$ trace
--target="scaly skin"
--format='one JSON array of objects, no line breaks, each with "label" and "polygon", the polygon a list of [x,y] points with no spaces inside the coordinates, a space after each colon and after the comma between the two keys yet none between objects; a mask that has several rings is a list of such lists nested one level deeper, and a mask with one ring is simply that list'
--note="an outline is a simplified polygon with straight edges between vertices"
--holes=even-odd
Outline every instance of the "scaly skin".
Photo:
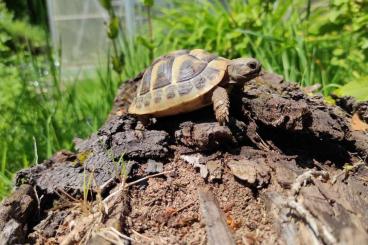
[{"label": "scaly skin", "polygon": [[226,89],[222,87],[217,87],[213,92],[212,97],[213,107],[217,121],[221,124],[219,125],[224,125],[228,123],[229,121],[229,111],[230,103],[228,93]]}]

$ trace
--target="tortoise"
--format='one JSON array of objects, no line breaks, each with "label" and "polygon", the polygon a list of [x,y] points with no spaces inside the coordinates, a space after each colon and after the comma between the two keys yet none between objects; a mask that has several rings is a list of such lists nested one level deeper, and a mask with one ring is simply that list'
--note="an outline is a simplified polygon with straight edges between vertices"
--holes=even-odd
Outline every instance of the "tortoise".
[{"label": "tortoise", "polygon": [[229,111],[230,103],[228,94],[233,87],[242,85],[257,76],[261,69],[261,65],[255,58],[240,58],[231,60],[220,57],[200,49],[195,49],[191,50],[179,50],[160,57],[145,71],[141,80],[138,86],[136,95],[129,106],[128,113],[143,117],[161,117],[174,115],[193,111],[212,104],[214,109],[216,119],[222,125],[226,124],[229,120]]}]

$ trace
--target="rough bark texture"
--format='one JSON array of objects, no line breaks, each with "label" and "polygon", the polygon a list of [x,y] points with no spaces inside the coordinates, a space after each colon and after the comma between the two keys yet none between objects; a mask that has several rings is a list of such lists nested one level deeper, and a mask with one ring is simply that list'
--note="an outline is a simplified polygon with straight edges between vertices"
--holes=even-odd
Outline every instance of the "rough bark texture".
[{"label": "rough bark texture", "polygon": [[[357,103],[349,98],[337,98],[337,106],[327,105],[321,95],[307,95],[296,85],[285,82],[277,75],[267,73],[245,84],[244,91],[235,91],[231,96],[230,121],[225,127],[217,123],[211,107],[183,115],[157,119],[155,123],[146,128],[141,139],[135,132],[137,121],[134,117],[125,114],[128,100],[123,94],[136,88],[137,78],[123,84],[110,117],[97,133],[85,140],[76,140],[76,153],[63,151],[41,164],[17,173],[15,192],[0,205],[0,244],[25,243],[74,244],[78,242],[93,244],[129,243],[138,244],[176,244],[185,242],[191,244],[211,243],[215,239],[217,229],[227,233],[236,244],[368,244],[368,170],[366,165],[368,153],[368,137],[366,132],[351,130],[350,119],[353,113],[358,112],[364,121],[367,114],[367,103]],[[216,202],[207,212],[199,193],[204,189],[210,192]],[[221,219],[210,215],[220,213]]]}]

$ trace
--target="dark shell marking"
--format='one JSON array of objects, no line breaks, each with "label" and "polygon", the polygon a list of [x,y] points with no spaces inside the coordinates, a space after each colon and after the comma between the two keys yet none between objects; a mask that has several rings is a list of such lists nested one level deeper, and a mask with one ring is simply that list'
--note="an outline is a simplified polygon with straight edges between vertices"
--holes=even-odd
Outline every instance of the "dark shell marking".
[{"label": "dark shell marking", "polygon": [[209,67],[208,66],[201,75],[211,81],[213,79],[217,76],[220,71],[217,69]]},{"label": "dark shell marking", "polygon": [[162,89],[157,89],[159,90],[155,90],[154,93],[154,102],[157,103],[161,101],[162,97],[162,93],[163,93]]},{"label": "dark shell marking", "polygon": [[211,54],[213,55],[206,56],[201,59],[202,60],[206,62],[207,63],[208,63],[217,58],[219,56],[215,55]]},{"label": "dark shell marking", "polygon": [[200,73],[206,68],[207,64],[207,63],[201,61],[196,58],[197,57],[191,56],[194,58],[184,61],[181,65],[178,80],[178,82],[183,82],[188,80],[196,76]]},{"label": "dark shell marking", "polygon": [[178,92],[180,95],[184,95],[190,93],[190,92],[193,88],[193,86],[191,82],[189,81],[187,82],[185,82],[178,84]]},{"label": "dark shell marking", "polygon": [[175,57],[173,56],[167,56],[159,66],[157,70],[157,77],[153,84],[153,89],[156,89],[164,87],[171,83],[172,71],[172,67]]},{"label": "dark shell marking", "polygon": [[176,93],[176,87],[175,85],[171,85],[167,87],[166,90],[166,97],[167,99],[171,99],[175,98],[176,94],[175,91]]},{"label": "dark shell marking", "polygon": [[141,108],[143,103],[143,97],[142,96],[138,96],[136,99],[136,106],[137,108]]},{"label": "dark shell marking", "polygon": [[192,79],[192,81],[194,85],[197,89],[201,89],[205,87],[206,82],[206,78],[204,76],[200,75]]},{"label": "dark shell marking", "polygon": [[150,94],[146,94],[143,98],[143,102],[145,107],[148,107],[150,105],[151,99],[151,95]]},{"label": "dark shell marking", "polygon": [[143,95],[149,92],[150,88],[150,84],[152,69],[152,67],[150,67],[145,73],[142,79],[142,84],[140,92],[140,95]]}]

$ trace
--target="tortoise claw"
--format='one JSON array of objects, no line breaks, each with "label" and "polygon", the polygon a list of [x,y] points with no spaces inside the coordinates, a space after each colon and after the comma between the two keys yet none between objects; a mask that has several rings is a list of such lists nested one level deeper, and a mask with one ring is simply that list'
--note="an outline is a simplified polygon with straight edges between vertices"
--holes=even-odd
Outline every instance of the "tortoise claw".
[{"label": "tortoise claw", "polygon": [[144,131],[143,130],[135,129],[134,133],[136,138],[141,141],[142,140],[144,139]]},{"label": "tortoise claw", "polygon": [[137,139],[142,140],[144,139],[144,135],[145,127],[143,122],[139,120],[138,121],[136,125],[134,133]]}]

